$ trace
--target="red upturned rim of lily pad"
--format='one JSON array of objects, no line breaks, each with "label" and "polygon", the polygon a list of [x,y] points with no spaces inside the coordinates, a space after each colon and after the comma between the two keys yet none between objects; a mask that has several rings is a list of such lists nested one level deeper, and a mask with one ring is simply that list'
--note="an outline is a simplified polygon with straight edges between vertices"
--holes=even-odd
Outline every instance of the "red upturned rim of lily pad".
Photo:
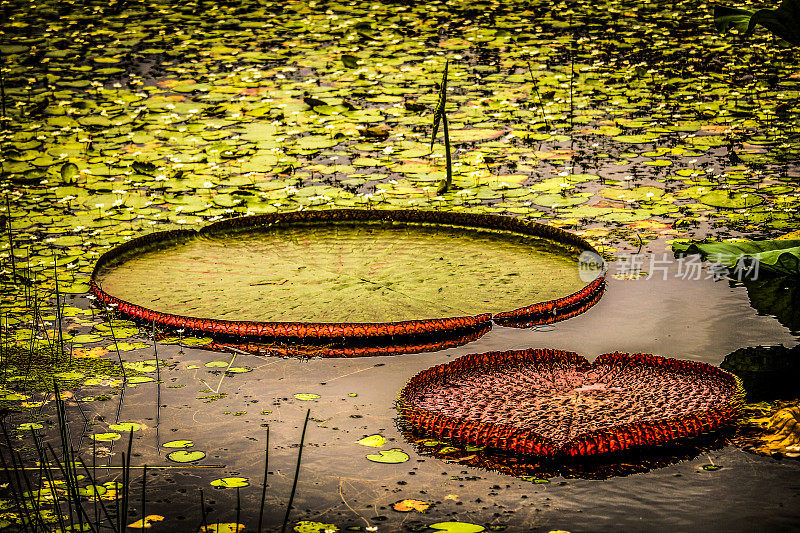
[{"label": "red upturned rim of lily pad", "polygon": [[[574,457],[611,453],[635,447],[662,445],[679,439],[695,438],[718,430],[737,420],[745,395],[741,379],[715,366],[697,362],[667,358],[646,354],[610,353],[601,355],[592,363],[576,353],[550,349],[529,349],[525,350],[471,354],[421,372],[413,377],[400,392],[397,407],[404,421],[432,436],[467,445],[482,446],[529,455],[549,457]],[[525,365],[546,369],[556,380],[565,369],[585,371],[604,365],[624,372],[633,369],[663,371],[680,375],[689,384],[698,380],[712,381],[725,390],[724,398],[707,398],[711,406],[676,416],[618,424],[611,423],[598,429],[581,433],[566,441],[558,442],[541,432],[513,424],[449,416],[436,409],[421,407],[419,398],[433,389],[450,389],[450,394],[461,402],[466,395],[462,383],[453,385],[453,381],[460,378],[525,367]],[[514,390],[498,391],[513,399]],[[677,391],[662,391],[665,401],[671,392]],[[535,418],[537,412],[525,413]]]},{"label": "red upturned rim of lily pad", "polygon": [[563,297],[495,314],[487,313],[470,316],[435,318],[392,322],[360,323],[271,322],[225,320],[186,316],[156,311],[118,298],[104,291],[96,279],[101,269],[124,254],[161,242],[233,229],[257,228],[279,224],[330,222],[370,222],[375,221],[438,224],[442,225],[502,230],[544,238],[598,254],[587,241],[576,235],[555,227],[507,216],[469,213],[414,210],[390,210],[336,209],[288,212],[239,217],[212,223],[198,230],[176,230],[157,232],[133,239],[104,253],[98,260],[92,272],[90,290],[100,304],[113,307],[118,314],[148,323],[208,335],[220,335],[252,339],[286,340],[295,339],[334,339],[352,341],[385,338],[450,335],[484,328],[494,321],[501,324],[524,323],[528,325],[553,322],[561,314],[570,316],[579,310],[584,310],[598,301],[605,287],[605,270],[580,290]]}]

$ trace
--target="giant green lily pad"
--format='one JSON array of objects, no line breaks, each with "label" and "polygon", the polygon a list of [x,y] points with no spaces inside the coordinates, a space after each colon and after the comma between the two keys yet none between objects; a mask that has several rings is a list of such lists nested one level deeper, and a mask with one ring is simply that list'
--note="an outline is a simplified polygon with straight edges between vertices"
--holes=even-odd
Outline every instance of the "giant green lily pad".
[{"label": "giant green lily pad", "polygon": [[[438,317],[455,317],[502,312],[566,296],[582,289],[587,284],[580,278],[577,261],[581,248],[525,233],[477,227],[380,221],[286,223],[260,227],[257,219],[241,219],[241,224],[217,226],[197,234],[185,233],[160,239],[157,246],[145,243],[139,250],[128,252],[109,262],[102,261],[94,280],[109,294],[142,307],[166,313],[222,320],[329,323],[391,322]],[[552,199],[567,206],[586,201],[586,195],[581,194],[574,199]],[[501,217],[495,218],[498,224],[506,221]]]}]

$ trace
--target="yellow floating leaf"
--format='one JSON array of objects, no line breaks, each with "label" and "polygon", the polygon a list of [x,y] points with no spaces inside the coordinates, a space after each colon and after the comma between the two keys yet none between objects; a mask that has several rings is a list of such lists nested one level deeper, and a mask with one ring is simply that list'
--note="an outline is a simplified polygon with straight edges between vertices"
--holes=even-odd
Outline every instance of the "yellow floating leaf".
[{"label": "yellow floating leaf", "polygon": [[[149,515],[142,519],[128,525],[129,528],[135,528],[139,529],[152,527],[152,522],[164,521],[164,516],[158,515]],[[142,523],[144,520],[144,524]]]},{"label": "yellow floating leaf", "polygon": [[206,527],[207,526],[200,526],[200,531],[204,533],[237,533],[245,528],[245,524],[229,523],[216,523],[214,524],[210,524]]},{"label": "yellow floating leaf", "polygon": [[335,532],[340,530],[335,524],[310,521],[300,521],[294,526],[293,530],[298,533],[312,533]]},{"label": "yellow floating leaf", "polygon": [[312,393],[296,393],[298,394],[294,394],[294,397],[299,400],[304,401],[309,401],[314,400],[320,398],[320,396],[316,394]]},{"label": "yellow floating leaf", "polygon": [[426,511],[430,506],[431,504],[427,502],[413,499],[404,499],[393,504],[393,510],[400,512],[409,512],[415,510],[421,513]]},{"label": "yellow floating leaf", "polygon": [[753,450],[760,453],[773,454],[779,453],[792,457],[797,457],[800,453],[800,405],[795,407],[785,408],[780,410],[772,416],[766,426],[767,433],[763,438],[762,445]]},{"label": "yellow floating leaf", "polygon": [[382,435],[374,434],[376,435],[371,435],[363,438],[357,441],[358,444],[366,446],[375,447],[381,447],[386,443],[386,439]]},{"label": "yellow floating leaf", "polygon": [[82,358],[98,358],[108,353],[110,351],[103,347],[98,346],[91,349],[87,349],[77,348],[73,351],[73,357]]},{"label": "yellow floating leaf", "polygon": [[571,156],[572,152],[571,150],[558,149],[553,151],[535,151],[531,154],[536,158],[541,159],[567,159]]}]

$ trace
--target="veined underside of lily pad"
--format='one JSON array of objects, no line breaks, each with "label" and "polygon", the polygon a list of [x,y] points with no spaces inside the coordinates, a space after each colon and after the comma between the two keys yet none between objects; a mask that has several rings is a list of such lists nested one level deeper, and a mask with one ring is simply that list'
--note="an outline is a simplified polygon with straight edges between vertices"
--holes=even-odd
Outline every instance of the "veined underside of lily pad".
[{"label": "veined underside of lily pad", "polygon": [[403,420],[431,435],[460,443],[540,456],[581,456],[610,453],[638,446],[652,446],[711,433],[731,423],[737,418],[744,396],[741,380],[712,365],[641,354],[614,353],[601,355],[592,364],[576,353],[546,349],[468,354],[449,363],[433,367],[414,376],[401,392],[398,407]]},{"label": "veined underside of lily pad", "polygon": [[161,232],[133,240],[101,256],[92,275],[92,291],[101,303],[113,305],[124,315],[175,328],[255,339],[361,339],[444,334],[485,328],[492,321],[550,321],[594,304],[603,292],[605,271],[600,270],[587,282],[578,260],[582,252],[595,252],[584,240],[563,230],[510,217],[427,211],[356,210],[352,209],[273,214],[225,220],[194,231]]},{"label": "veined underside of lily pad", "polygon": [[451,333],[443,332],[434,336],[412,336],[405,338],[394,338],[385,340],[367,339],[367,342],[328,342],[318,343],[252,342],[235,342],[229,339],[222,339],[201,347],[213,351],[226,351],[266,356],[310,358],[314,357],[333,358],[346,358],[393,355],[439,351],[463,345],[477,340],[491,330],[491,321],[481,326],[455,331]]}]

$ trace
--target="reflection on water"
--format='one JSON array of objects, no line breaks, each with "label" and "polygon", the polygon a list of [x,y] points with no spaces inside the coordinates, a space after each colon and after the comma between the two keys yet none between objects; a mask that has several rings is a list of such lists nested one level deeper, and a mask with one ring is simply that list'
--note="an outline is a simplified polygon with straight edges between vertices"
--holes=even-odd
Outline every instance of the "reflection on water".
[{"label": "reflection on water", "polygon": [[743,281],[751,304],[759,313],[775,316],[780,323],[796,334],[800,331],[800,281],[790,277],[765,277],[760,279]]},{"label": "reflection on water", "polygon": [[396,423],[399,430],[419,455],[433,457],[444,462],[482,469],[516,477],[524,481],[541,482],[559,476],[566,478],[601,480],[644,473],[698,457],[702,453],[718,449],[725,445],[731,432],[727,431],[700,438],[679,441],[663,446],[630,449],[623,453],[556,459],[522,455],[481,447],[466,446],[428,437],[399,418]]},{"label": "reflection on water", "polygon": [[771,401],[779,399],[790,399],[800,397],[800,345],[790,349],[782,346],[762,346],[741,348],[727,355],[720,367],[733,373],[743,380],[748,402]]},{"label": "reflection on water", "polygon": [[487,323],[465,331],[441,332],[434,336],[422,336],[399,339],[395,342],[366,339],[363,343],[347,342],[333,342],[325,344],[291,344],[279,342],[272,343],[256,342],[244,342],[240,339],[236,340],[227,340],[222,337],[216,337],[213,343],[201,347],[213,351],[227,351],[262,356],[294,357],[304,359],[316,357],[333,358],[380,356],[419,353],[438,351],[456,347],[475,341],[491,330],[491,323]]}]

